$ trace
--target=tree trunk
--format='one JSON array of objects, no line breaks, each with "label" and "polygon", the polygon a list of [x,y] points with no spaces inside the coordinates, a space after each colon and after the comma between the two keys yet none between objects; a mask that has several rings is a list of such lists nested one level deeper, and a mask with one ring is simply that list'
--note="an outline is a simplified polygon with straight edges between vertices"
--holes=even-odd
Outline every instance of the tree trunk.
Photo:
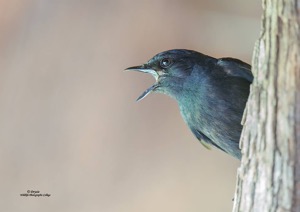
[{"label": "tree trunk", "polygon": [[253,57],[252,71],[255,77],[254,81],[252,85],[249,99],[244,116],[244,127],[241,139],[241,147],[243,155],[241,166],[238,171],[238,178],[233,211],[237,211],[246,212],[251,211],[260,212],[287,211],[300,212],[300,39],[298,6],[300,1],[294,0],[263,0],[263,4],[264,14],[263,15],[261,36],[256,44]]}]

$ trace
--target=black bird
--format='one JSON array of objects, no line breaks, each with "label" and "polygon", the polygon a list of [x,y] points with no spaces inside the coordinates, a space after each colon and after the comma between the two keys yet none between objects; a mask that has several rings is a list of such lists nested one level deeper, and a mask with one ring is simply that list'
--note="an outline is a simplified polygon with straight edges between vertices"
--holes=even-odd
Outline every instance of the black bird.
[{"label": "black bird", "polygon": [[244,109],[249,95],[250,85],[253,81],[253,77],[250,65],[234,58],[223,58],[217,59],[192,50],[178,49],[174,49],[157,54],[145,64],[128,68],[125,70],[132,70],[152,74],[156,81],[156,83],[146,90],[137,100],[137,101],[142,99],[151,92],[163,93],[175,99],[179,106],[182,117],[193,133],[202,144],[206,147],[214,146],[238,159],[242,158],[239,146],[239,141],[242,128],[241,121]]}]

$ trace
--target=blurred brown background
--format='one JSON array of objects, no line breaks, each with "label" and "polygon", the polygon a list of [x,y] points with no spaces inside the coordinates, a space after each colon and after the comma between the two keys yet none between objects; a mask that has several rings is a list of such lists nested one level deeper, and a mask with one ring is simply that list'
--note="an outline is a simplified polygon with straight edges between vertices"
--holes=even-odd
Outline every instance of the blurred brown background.
[{"label": "blurred brown background", "polygon": [[[216,150],[208,151],[195,139],[182,120],[175,101],[163,95],[153,94],[139,103],[135,102],[136,97],[155,81],[150,76],[136,73],[124,73],[124,68],[145,62],[158,52],[175,48],[193,49],[216,57],[233,56],[250,63],[254,42],[259,37],[261,8],[260,1],[174,0],[113,0],[0,0],[0,164],[1,178],[0,211],[47,211],[144,212],[160,211],[185,212],[207,211],[212,212],[231,211],[238,161]],[[28,189],[51,194],[51,197],[21,197]]]}]

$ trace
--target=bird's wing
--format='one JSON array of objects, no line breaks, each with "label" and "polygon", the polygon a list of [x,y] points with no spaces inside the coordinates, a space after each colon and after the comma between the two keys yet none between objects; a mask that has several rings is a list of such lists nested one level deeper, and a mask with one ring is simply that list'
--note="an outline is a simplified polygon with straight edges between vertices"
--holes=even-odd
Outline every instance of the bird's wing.
[{"label": "bird's wing", "polygon": [[199,131],[191,127],[190,128],[192,132],[204,147],[208,149],[212,149],[211,148],[212,141],[205,135]]},{"label": "bird's wing", "polygon": [[204,147],[210,150],[211,148],[211,146],[213,146],[227,153],[225,150],[216,144],[205,135],[201,132],[200,131],[193,128],[191,128],[191,130],[193,133]]},{"label": "bird's wing", "polygon": [[226,74],[227,74],[234,77],[239,77],[244,79],[252,83],[253,79],[253,75],[251,71],[251,66],[248,64],[240,60],[233,58],[221,58],[217,60],[217,65],[222,68],[222,70],[226,72]]}]

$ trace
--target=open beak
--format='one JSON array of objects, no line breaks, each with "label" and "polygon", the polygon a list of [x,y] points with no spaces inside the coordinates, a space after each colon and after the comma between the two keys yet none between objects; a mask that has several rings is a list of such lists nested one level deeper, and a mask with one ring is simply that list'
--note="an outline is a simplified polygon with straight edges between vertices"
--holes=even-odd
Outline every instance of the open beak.
[{"label": "open beak", "polygon": [[[144,73],[148,73],[152,75],[155,79],[157,83],[157,81],[159,77],[159,75],[154,69],[147,67],[147,65],[146,64],[139,66],[135,66],[124,69],[127,71],[136,71]],[[160,86],[156,83],[154,84],[146,90],[138,97],[136,101],[139,101],[146,97],[146,96],[152,92],[158,87]]]},{"label": "open beak", "polygon": [[148,67],[146,66],[148,65],[143,65],[139,66],[136,66],[130,67],[124,70],[129,71],[136,71],[140,72],[147,73],[151,74],[155,79],[156,80],[157,80],[159,76],[157,72],[155,70]]}]

